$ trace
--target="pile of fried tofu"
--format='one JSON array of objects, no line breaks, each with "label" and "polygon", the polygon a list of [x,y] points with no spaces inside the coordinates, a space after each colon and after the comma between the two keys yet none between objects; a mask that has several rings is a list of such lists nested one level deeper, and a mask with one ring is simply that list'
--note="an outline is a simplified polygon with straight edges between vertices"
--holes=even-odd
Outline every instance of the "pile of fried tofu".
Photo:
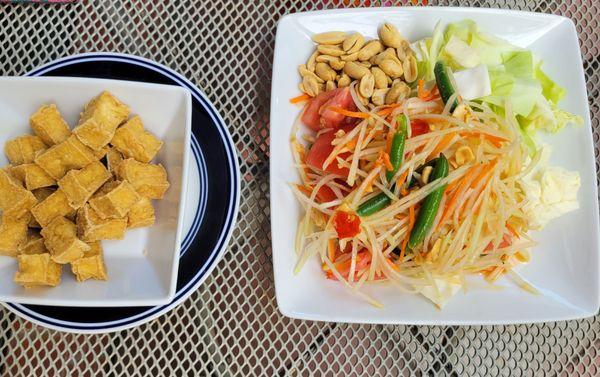
[{"label": "pile of fried tofu", "polygon": [[5,152],[10,164],[0,170],[0,254],[18,258],[18,268],[13,281],[26,287],[58,285],[61,281],[62,265],[69,264],[78,282],[89,279],[106,280],[107,274],[100,240],[123,239],[126,229],[154,225],[155,218],[152,200],[162,199],[169,186],[166,172],[162,165],[150,163],[164,143],[145,129],[139,116],[130,117],[130,108],[105,90],[87,104],[76,127],[71,131],[55,105],[45,105],[30,117],[30,125],[35,135],[23,135],[5,143]]}]

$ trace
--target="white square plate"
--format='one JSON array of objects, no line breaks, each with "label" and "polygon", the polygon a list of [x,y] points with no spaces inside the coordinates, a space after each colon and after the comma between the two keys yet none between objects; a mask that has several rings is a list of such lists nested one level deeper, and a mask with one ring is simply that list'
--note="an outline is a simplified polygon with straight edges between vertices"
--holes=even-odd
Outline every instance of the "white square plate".
[{"label": "white square plate", "polygon": [[[79,78],[44,77],[40,78],[16,77],[0,77],[0,145],[17,136],[32,133],[27,119],[43,104],[55,103],[70,127],[74,127],[85,104],[103,90],[108,90],[131,108],[132,115],[140,115],[145,127],[165,143],[152,163],[161,163],[166,169],[171,186],[163,199],[154,201],[156,221],[154,226],[128,230],[123,240],[102,241],[109,280],[105,281],[88,280],[82,283],[77,283],[68,265],[63,266],[62,282],[58,287],[26,289],[14,283],[13,279],[17,266],[16,259],[0,255],[0,301],[59,306],[144,306],[165,304],[171,301],[175,293],[183,220],[183,212],[187,181],[187,164],[190,147],[191,117],[191,97],[189,92],[181,87],[125,81]],[[0,156],[0,166],[5,166],[8,162],[3,152]]]},{"label": "white square plate", "polygon": [[[277,31],[272,84],[270,154],[270,182],[274,273],[278,305],[284,315],[296,318],[345,322],[407,324],[500,324],[536,322],[580,318],[594,315],[599,309],[599,223],[595,163],[589,111],[579,46],[575,26],[569,19],[551,15],[500,10],[457,8],[389,8],[324,11],[289,15],[280,20]],[[314,49],[311,34],[334,30],[357,31],[369,37],[376,37],[378,25],[388,21],[397,26],[404,37],[411,41],[430,36],[436,23],[440,20],[444,24],[467,18],[475,20],[482,30],[503,38],[516,45],[533,50],[542,59],[546,72],[569,92],[559,106],[586,119],[583,127],[569,127],[556,136],[543,139],[554,147],[551,163],[581,172],[581,186],[579,194],[580,209],[550,223],[544,230],[532,235],[540,243],[532,251],[532,261],[520,270],[524,277],[541,291],[540,295],[533,295],[505,280],[497,282],[504,288],[497,291],[476,287],[465,293],[460,292],[440,311],[422,296],[402,294],[390,285],[382,284],[367,287],[364,291],[384,304],[383,310],[376,308],[347,293],[341,284],[325,279],[316,258],[310,261],[297,276],[292,274],[295,261],[294,240],[301,209],[290,189],[289,183],[298,181],[289,146],[290,130],[301,109],[289,103],[289,99],[299,94],[297,66],[305,62]]]}]

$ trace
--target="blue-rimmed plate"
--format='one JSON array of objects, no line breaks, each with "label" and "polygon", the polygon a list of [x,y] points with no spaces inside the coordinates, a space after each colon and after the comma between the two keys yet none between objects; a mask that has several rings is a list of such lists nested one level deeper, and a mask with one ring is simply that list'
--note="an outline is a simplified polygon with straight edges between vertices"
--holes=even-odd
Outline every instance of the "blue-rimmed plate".
[{"label": "blue-rimmed plate", "polygon": [[192,138],[188,190],[185,200],[184,233],[181,249],[176,294],[172,302],[167,305],[151,307],[96,307],[92,308],[41,306],[3,303],[9,310],[30,321],[43,326],[63,331],[82,333],[102,333],[126,329],[149,321],[174,308],[196,290],[214,268],[224,252],[232,232],[237,215],[239,202],[239,168],[234,145],[223,121],[213,106],[199,89],[181,75],[166,67],[149,60],[129,55],[109,53],[92,53],[72,56],[54,61],[32,71],[27,76],[60,76],[116,79],[174,85],[188,89],[192,95]]}]

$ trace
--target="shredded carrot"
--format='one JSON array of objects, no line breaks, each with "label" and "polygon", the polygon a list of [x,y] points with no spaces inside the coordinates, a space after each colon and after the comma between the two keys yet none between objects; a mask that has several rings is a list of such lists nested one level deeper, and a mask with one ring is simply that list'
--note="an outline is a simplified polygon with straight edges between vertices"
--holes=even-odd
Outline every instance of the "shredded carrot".
[{"label": "shredded carrot", "polygon": [[390,161],[389,154],[381,150],[376,161],[377,166],[378,165],[384,165],[388,171],[392,171],[394,168]]},{"label": "shredded carrot", "polygon": [[497,162],[497,158],[495,161],[494,159],[491,163],[484,165],[484,166],[482,170],[479,174],[472,182],[470,186],[471,188],[475,188],[491,171],[495,166]]},{"label": "shredded carrot", "polygon": [[357,143],[358,136],[349,141],[346,145],[347,148],[352,150],[353,149],[354,149]]},{"label": "shredded carrot", "polygon": [[390,267],[396,271],[400,271],[399,265],[398,267],[394,262],[393,264],[392,260],[387,257],[385,259],[390,266]]},{"label": "shredded carrot", "polygon": [[396,105],[390,105],[390,107],[385,108],[377,112],[377,115],[384,117],[387,116],[392,113],[395,108],[399,106],[399,104],[394,104]]},{"label": "shredded carrot", "polygon": [[450,133],[445,135],[428,157],[428,160],[433,158],[437,156],[447,148],[455,135],[455,133]]},{"label": "shredded carrot", "polygon": [[414,206],[410,206],[409,209],[409,222],[406,236],[404,240],[403,241],[401,248],[401,252],[399,256],[399,261],[402,262],[405,255],[406,249],[407,244],[410,238],[410,234],[414,225],[415,219],[415,213]]},{"label": "shredded carrot", "polygon": [[433,99],[437,96],[437,85],[436,85],[432,88],[430,90],[426,90],[424,85],[425,81],[421,79],[418,82],[418,88],[417,95],[420,99],[425,101],[429,101]]},{"label": "shredded carrot", "polygon": [[519,238],[519,235],[517,231],[507,222],[506,224],[506,228],[508,229],[511,234],[517,238]]},{"label": "shredded carrot", "polygon": [[307,196],[308,196],[309,198],[312,193],[312,188],[297,184],[296,187],[303,193]]},{"label": "shredded carrot", "polygon": [[335,262],[335,246],[334,239],[329,239],[328,244],[328,255],[329,259],[333,262]]},{"label": "shredded carrot", "polygon": [[456,206],[457,202],[459,196],[463,190],[469,187],[469,183],[474,175],[478,170],[471,168],[463,177],[458,185],[456,190],[450,199],[445,206],[444,211],[436,228],[439,229],[443,223],[453,212]]},{"label": "shredded carrot", "polygon": [[338,107],[332,106],[328,106],[327,109],[346,116],[350,117],[366,119],[370,117],[369,113],[351,111]]},{"label": "shredded carrot", "polygon": [[307,93],[306,95],[305,93],[298,96],[294,97],[289,100],[290,103],[294,104],[306,101],[310,99],[311,98]]},{"label": "shredded carrot", "polygon": [[[406,179],[408,175],[408,170],[405,170],[402,174],[398,179],[396,183],[397,187],[402,187],[402,186],[405,182]],[[406,190],[404,187],[403,190]],[[405,195],[404,193],[403,195]]]}]

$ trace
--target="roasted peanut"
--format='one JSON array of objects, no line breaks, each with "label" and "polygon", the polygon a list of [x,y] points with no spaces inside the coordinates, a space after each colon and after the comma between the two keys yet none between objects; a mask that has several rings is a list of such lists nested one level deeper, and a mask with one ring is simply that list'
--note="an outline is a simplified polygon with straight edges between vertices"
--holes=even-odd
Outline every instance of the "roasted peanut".
[{"label": "roasted peanut", "polygon": [[345,53],[339,46],[335,45],[318,45],[317,48],[318,52],[322,54],[339,57],[340,56],[344,55]]},{"label": "roasted peanut", "polygon": [[326,63],[320,62],[316,64],[315,71],[316,75],[325,81],[330,81],[335,79],[336,75],[336,72]]},{"label": "roasted peanut", "polygon": [[398,62],[392,59],[384,59],[379,65],[379,66],[383,72],[392,78],[397,78],[401,77],[403,73],[403,69],[401,64]]},{"label": "roasted peanut", "polygon": [[385,102],[386,104],[390,104],[397,103],[401,101],[409,95],[410,91],[410,87],[406,83],[402,82],[397,82],[399,83],[394,84],[391,88],[386,95]]},{"label": "roasted peanut", "polygon": [[378,40],[374,40],[369,42],[363,47],[361,49],[358,53],[358,59],[362,61],[364,61],[368,60],[375,55],[383,50],[383,46]]},{"label": "roasted peanut", "polygon": [[352,54],[359,51],[363,47],[365,43],[365,39],[360,33],[354,33],[349,36],[345,38],[342,44],[342,47],[346,54]]},{"label": "roasted peanut", "polygon": [[327,81],[325,86],[325,90],[328,91],[336,89],[337,87],[336,83],[333,81]]},{"label": "roasted peanut", "polygon": [[371,98],[372,103],[377,106],[385,105],[385,101],[386,95],[390,89],[386,88],[384,89],[378,89],[374,90],[372,95]]},{"label": "roasted peanut", "polygon": [[339,31],[334,31],[330,32],[326,32],[312,35],[312,40],[316,43],[322,45],[336,45],[342,43],[346,38],[346,33]]},{"label": "roasted peanut", "polygon": [[403,65],[403,72],[405,81],[409,83],[413,82],[416,80],[418,73],[417,62],[415,56],[411,54],[404,60]]},{"label": "roasted peanut", "polygon": [[346,63],[343,70],[345,74],[346,74],[352,78],[357,79],[361,79],[362,77],[370,72],[369,69],[355,62],[346,62]]},{"label": "roasted peanut", "polygon": [[300,65],[298,69],[301,76],[304,77],[309,76],[314,78],[317,82],[318,83],[323,83],[325,82],[314,73],[308,70],[305,65]]},{"label": "roasted peanut", "polygon": [[345,87],[351,84],[351,78],[346,74],[344,73],[338,78],[337,83],[338,87]]},{"label": "roasted peanut", "polygon": [[305,76],[304,75],[302,84],[304,88],[304,92],[309,95],[309,96],[314,97],[318,95],[320,91],[319,83],[314,79],[314,77],[309,76]]},{"label": "roasted peanut", "polygon": [[386,74],[378,67],[371,67],[371,72],[374,77],[375,87],[379,89],[383,89],[388,87],[388,82]]},{"label": "roasted peanut", "polygon": [[314,72],[316,59],[319,54],[319,52],[318,51],[314,51],[312,55],[309,58],[306,64],[306,67],[309,71]]},{"label": "roasted peanut", "polygon": [[403,39],[396,27],[388,23],[384,23],[379,30],[379,34],[380,38],[384,45],[394,48],[399,48]]},{"label": "roasted peanut", "polygon": [[370,98],[372,96],[374,88],[375,83],[374,78],[372,74],[368,73],[361,78],[359,85],[359,92],[362,96],[366,98]]}]

